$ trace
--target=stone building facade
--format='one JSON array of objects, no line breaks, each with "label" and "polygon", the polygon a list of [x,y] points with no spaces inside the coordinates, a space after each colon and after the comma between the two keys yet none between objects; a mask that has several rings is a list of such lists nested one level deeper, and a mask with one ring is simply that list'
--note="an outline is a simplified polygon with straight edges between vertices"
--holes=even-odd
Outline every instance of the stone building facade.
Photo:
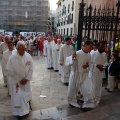
[{"label": "stone building facade", "polygon": [[28,31],[34,32],[32,31],[41,32],[45,32],[48,20],[50,10],[49,1],[50,0],[0,0],[0,29],[5,29],[5,31],[26,31],[30,32]]}]

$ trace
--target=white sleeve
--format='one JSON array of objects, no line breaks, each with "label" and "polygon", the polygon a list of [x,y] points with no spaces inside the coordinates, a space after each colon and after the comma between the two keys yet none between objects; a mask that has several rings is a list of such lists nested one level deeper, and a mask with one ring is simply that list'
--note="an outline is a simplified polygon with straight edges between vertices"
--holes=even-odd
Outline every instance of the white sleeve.
[{"label": "white sleeve", "polygon": [[63,47],[61,47],[59,55],[59,63],[62,64],[64,63],[63,51]]},{"label": "white sleeve", "polygon": [[46,56],[47,56],[47,52],[46,43],[44,44],[43,55]]},{"label": "white sleeve", "polygon": [[28,74],[25,79],[29,80],[30,82],[32,80],[33,70],[33,61],[31,56],[31,60],[29,61],[31,61],[30,68]]},{"label": "white sleeve", "polygon": [[15,84],[20,82],[22,79],[21,77],[16,74],[13,67],[11,61],[11,57],[8,61],[6,68],[9,76],[12,77],[13,81]]},{"label": "white sleeve", "polygon": [[104,59],[105,57],[103,66],[105,66],[105,68],[108,64],[107,60],[107,56],[106,53]]},{"label": "white sleeve", "polygon": [[72,65],[73,63],[72,56],[68,56],[70,57],[66,57],[65,65],[68,66]]},{"label": "white sleeve", "polygon": [[4,56],[2,58],[2,71],[5,77],[7,74],[7,73],[5,61]]}]

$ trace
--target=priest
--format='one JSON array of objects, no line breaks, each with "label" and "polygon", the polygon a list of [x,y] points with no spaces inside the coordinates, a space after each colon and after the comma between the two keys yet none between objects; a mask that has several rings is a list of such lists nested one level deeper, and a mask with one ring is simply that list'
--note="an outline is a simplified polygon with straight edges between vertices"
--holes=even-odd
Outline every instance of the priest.
[{"label": "priest", "polygon": [[11,92],[12,109],[12,114],[15,116],[23,116],[29,113],[30,109],[30,104],[29,104],[32,98],[30,83],[31,79],[32,81],[33,67],[33,61],[31,55],[26,52],[25,51],[25,43],[23,41],[19,41],[16,46],[17,50],[14,50],[8,61],[7,66],[8,73],[10,82]]},{"label": "priest", "polygon": [[71,55],[72,55],[73,51],[73,46],[71,44],[71,38],[67,37],[65,40],[65,44],[61,47],[59,57],[59,63],[62,67],[61,68],[61,81],[64,83],[69,83],[70,70],[70,66],[66,66],[65,64],[66,58],[67,57]]},{"label": "priest", "polygon": [[97,106],[97,105],[93,91],[92,86],[92,82],[90,80],[89,74],[90,58],[90,53],[88,53],[92,50],[93,46],[93,42],[91,41],[86,41],[84,45],[83,49],[73,53],[72,56],[67,57],[66,60],[66,66],[71,66],[71,71],[69,80],[68,93],[68,103],[73,106],[81,108],[93,108]]},{"label": "priest", "polygon": [[3,73],[7,82],[8,90],[8,94],[11,95],[10,90],[10,82],[8,78],[8,73],[6,67],[8,61],[10,56],[12,55],[12,51],[14,50],[14,43],[11,41],[9,41],[8,44],[8,49],[4,52],[3,53],[2,61],[3,65]]}]

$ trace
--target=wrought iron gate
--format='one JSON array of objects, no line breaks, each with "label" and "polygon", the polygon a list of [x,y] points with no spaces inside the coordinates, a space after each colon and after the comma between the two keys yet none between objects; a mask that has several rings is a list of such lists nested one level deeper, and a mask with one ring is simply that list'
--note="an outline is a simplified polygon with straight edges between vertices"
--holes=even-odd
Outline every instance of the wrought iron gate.
[{"label": "wrought iron gate", "polygon": [[[82,39],[85,38],[88,40],[90,39],[93,40],[97,40],[98,42],[103,41],[106,43],[107,43],[112,39],[114,40],[114,44],[116,41],[116,37],[120,38],[120,21],[119,14],[120,4],[120,0],[118,0],[118,3],[116,4],[116,8],[113,7],[112,9],[108,7],[101,8],[97,9],[95,6],[94,10],[91,4],[90,5],[88,8],[84,2],[84,0],[82,0],[82,2],[80,4],[79,10],[79,14],[78,31],[78,39],[77,44],[78,42],[77,49],[80,50],[81,48]],[[114,46],[115,48],[115,45]]]}]

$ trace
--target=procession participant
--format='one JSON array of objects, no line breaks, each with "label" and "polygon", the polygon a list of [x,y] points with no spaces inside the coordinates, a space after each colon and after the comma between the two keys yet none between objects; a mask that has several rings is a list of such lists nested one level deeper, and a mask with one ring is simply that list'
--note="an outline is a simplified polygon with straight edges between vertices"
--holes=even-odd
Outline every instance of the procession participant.
[{"label": "procession participant", "polygon": [[14,50],[8,61],[7,66],[8,73],[10,82],[11,94],[12,113],[13,115],[18,116],[23,116],[29,113],[30,109],[29,103],[32,98],[30,83],[31,79],[32,81],[33,67],[33,61],[31,55],[26,52],[25,51],[25,43],[21,41],[19,41],[16,46],[17,50]]},{"label": "procession participant", "polygon": [[98,104],[100,102],[102,87],[102,73],[105,68],[105,67],[107,64],[107,56],[105,52],[105,45],[103,43],[99,43],[98,46],[98,50],[94,52],[91,56],[91,68],[90,70],[91,74],[91,78],[93,86],[93,90],[95,95],[95,98]]},{"label": "procession participant", "polygon": [[48,42],[45,43],[44,48],[44,56],[46,59],[46,64],[47,62],[46,66],[47,65],[46,67],[49,69],[53,69],[53,63],[52,50],[52,44],[50,36],[48,39]]},{"label": "procession participant", "polygon": [[59,55],[61,44],[61,40],[59,39],[57,39],[57,44],[55,45],[55,49],[54,62],[54,68],[55,72],[58,72],[59,70],[59,66],[60,66],[58,62],[59,62]]},{"label": "procession participant", "polygon": [[44,37],[44,41],[43,48],[43,55],[45,58],[46,68],[47,66],[47,56],[46,58],[44,54],[45,52],[45,45],[48,41],[48,37]]},{"label": "procession participant", "polygon": [[[93,108],[97,106],[97,104],[95,100],[95,96],[94,96],[92,88],[92,82],[90,81],[89,74],[90,58],[90,53],[88,53],[92,50],[93,46],[93,42],[91,41],[86,41],[84,45],[83,49],[76,52],[74,51],[72,55],[72,56],[67,57],[66,60],[66,64],[67,66],[71,66],[71,71],[69,80],[68,93],[68,103],[73,106],[83,108]],[[81,101],[79,105],[78,102],[79,100],[83,100],[83,105]]]},{"label": "procession participant", "polygon": [[62,67],[61,68],[61,81],[64,83],[69,83],[70,67],[65,65],[66,56],[67,57],[71,55],[72,55],[73,50],[73,46],[69,45],[71,44],[71,38],[67,37],[65,41],[67,42],[61,47],[59,57],[59,62]]},{"label": "procession participant", "polygon": [[0,51],[3,55],[3,52],[7,50],[8,49],[8,45],[7,45],[10,40],[10,36],[8,35],[6,35],[4,39],[4,41],[5,42],[1,43],[1,51]]},{"label": "procession participant", "polygon": [[14,43],[11,41],[9,41],[8,44],[8,48],[3,54],[2,60],[3,66],[3,73],[5,77],[5,79],[7,82],[8,90],[8,94],[11,95],[10,91],[10,87],[9,83],[10,85],[8,78],[8,73],[6,67],[8,61],[10,56],[12,55],[12,51],[14,50]]},{"label": "procession participant", "polygon": [[[1,44],[1,54],[3,54],[8,48],[8,43],[10,40],[10,36],[8,35],[6,35],[4,40],[6,40],[2,43]],[[3,76],[5,87],[7,87],[7,82],[6,78],[4,74],[4,64],[2,60],[2,68]]]}]

